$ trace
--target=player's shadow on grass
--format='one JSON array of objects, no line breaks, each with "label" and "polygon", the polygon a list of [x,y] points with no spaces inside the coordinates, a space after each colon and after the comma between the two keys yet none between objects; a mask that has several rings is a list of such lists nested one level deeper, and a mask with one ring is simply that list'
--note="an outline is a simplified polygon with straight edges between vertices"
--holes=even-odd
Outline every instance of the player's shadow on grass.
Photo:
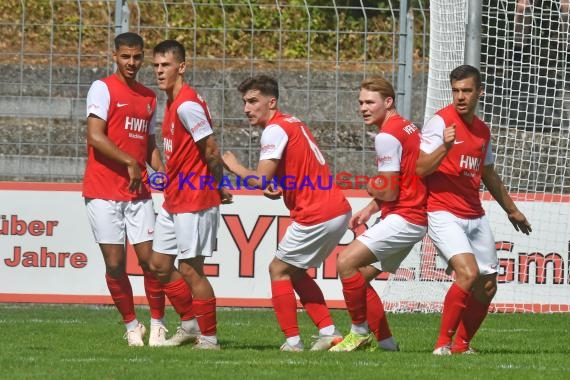
[{"label": "player's shadow on grass", "polygon": [[570,348],[562,347],[552,348],[554,347],[537,347],[533,348],[527,347],[514,348],[510,347],[506,348],[494,348],[476,351],[481,354],[491,354],[495,355],[500,354],[507,354],[526,355],[549,354],[570,354]]},{"label": "player's shadow on grass", "polygon": [[220,343],[222,350],[228,349],[229,350],[245,350],[266,351],[270,351],[279,350],[280,346],[279,344],[265,343],[257,343],[253,344],[249,343],[245,343],[237,341],[225,340],[221,340]]}]

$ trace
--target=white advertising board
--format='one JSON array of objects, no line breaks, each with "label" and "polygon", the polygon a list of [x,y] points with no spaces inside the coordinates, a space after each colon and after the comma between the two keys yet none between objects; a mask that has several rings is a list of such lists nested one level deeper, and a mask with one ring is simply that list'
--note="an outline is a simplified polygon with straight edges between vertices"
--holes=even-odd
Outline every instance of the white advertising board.
[{"label": "white advertising board", "polygon": [[[105,268],[99,248],[95,243],[88,222],[79,184],[2,183],[0,189],[0,302],[111,303],[104,277]],[[499,291],[494,304],[498,310],[570,311],[569,259],[570,221],[570,202],[565,198],[538,200],[516,200],[531,222],[550,220],[551,226],[537,230],[529,237],[515,231],[495,201],[483,200],[495,235],[500,260]],[[219,306],[259,307],[271,305],[268,266],[280,239],[290,222],[288,212],[281,201],[272,201],[253,191],[235,191],[234,204],[221,206],[222,219],[218,236],[216,253],[206,261],[206,269],[216,293]],[[373,283],[388,305],[411,303],[440,303],[450,282],[429,244],[422,247],[418,244],[395,277],[389,280],[384,274]],[[331,307],[344,307],[340,282],[337,277],[334,253],[321,268],[311,270]],[[142,275],[133,252],[129,250],[127,270],[130,275],[136,302],[145,303]],[[358,210],[369,201],[364,192],[346,191],[353,210]],[[354,239],[354,232],[347,231],[335,253]],[[154,193],[155,209],[162,203],[162,194]]]}]

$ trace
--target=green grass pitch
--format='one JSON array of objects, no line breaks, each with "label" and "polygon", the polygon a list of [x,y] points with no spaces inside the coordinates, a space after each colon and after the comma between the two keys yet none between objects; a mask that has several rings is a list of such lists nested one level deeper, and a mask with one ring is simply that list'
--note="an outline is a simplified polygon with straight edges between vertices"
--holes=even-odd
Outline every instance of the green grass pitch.
[{"label": "green grass pitch", "polygon": [[[284,340],[271,309],[218,309],[218,330],[222,351],[195,351],[188,346],[170,348],[128,347],[122,337],[124,329],[117,311],[109,306],[19,304],[0,304],[0,379],[245,379],[438,379],[570,379],[569,314],[492,314],[487,319],[472,344],[480,354],[435,358],[431,353],[439,325],[439,314],[388,314],[395,338],[400,342],[401,352],[361,352],[343,353],[315,352],[287,353],[278,350]],[[299,319],[303,341],[308,348],[316,331],[304,312],[299,312]],[[343,310],[333,310],[333,319],[344,334],[349,328],[348,314]],[[171,335],[177,329],[177,315],[168,307],[166,320]],[[148,326],[148,308],[140,307],[137,311],[139,319]]]}]

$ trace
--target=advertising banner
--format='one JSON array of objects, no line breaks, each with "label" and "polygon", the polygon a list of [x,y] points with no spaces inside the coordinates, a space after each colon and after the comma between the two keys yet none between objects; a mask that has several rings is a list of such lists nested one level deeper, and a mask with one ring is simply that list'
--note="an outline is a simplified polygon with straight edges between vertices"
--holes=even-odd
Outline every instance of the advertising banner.
[{"label": "advertising banner", "polygon": [[[2,183],[0,187],[0,302],[112,303],[104,278],[105,267],[98,245],[94,242],[79,184]],[[499,206],[486,195],[484,203],[495,237],[499,258],[499,288],[494,305],[498,311],[570,311],[569,269],[570,221],[570,203],[566,198],[517,199],[517,204],[534,226],[534,232],[529,236],[516,232]],[[270,283],[268,267],[279,241],[291,221],[282,201],[266,199],[259,191],[234,190],[234,204],[220,206],[221,218],[216,253],[206,260],[206,270],[218,298],[218,306],[253,307],[271,307]],[[382,274],[373,283],[389,309],[438,309],[451,282],[431,243],[427,239],[417,245],[395,275]],[[331,307],[344,307],[341,285],[335,267],[336,255],[361,232],[348,230],[333,253],[320,268],[309,270],[310,274],[315,277]],[[142,273],[133,250],[129,245],[127,267],[137,304],[145,303]],[[365,191],[347,190],[346,194],[355,213],[370,201]],[[162,203],[162,193],[152,193],[156,210]]]}]

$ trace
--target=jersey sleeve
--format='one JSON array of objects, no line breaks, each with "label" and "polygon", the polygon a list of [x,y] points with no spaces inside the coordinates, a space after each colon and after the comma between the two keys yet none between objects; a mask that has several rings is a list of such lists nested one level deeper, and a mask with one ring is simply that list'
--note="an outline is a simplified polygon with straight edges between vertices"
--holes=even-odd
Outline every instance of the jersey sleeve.
[{"label": "jersey sleeve", "polygon": [[425,153],[429,154],[436,150],[440,146],[444,144],[443,137],[443,132],[445,127],[445,123],[442,117],[438,115],[435,115],[425,124],[421,131],[421,137],[420,150]]},{"label": "jersey sleeve", "polygon": [[378,133],[375,138],[375,148],[377,156],[376,159],[379,172],[399,172],[401,168],[402,146],[399,140],[392,135],[387,133]]},{"label": "jersey sleeve", "polygon": [[288,136],[281,126],[276,124],[272,124],[267,126],[263,131],[262,135],[260,139],[261,149],[260,156],[260,160],[275,159],[281,159],[283,153],[288,142]]},{"label": "jersey sleeve", "polygon": [[213,130],[207,117],[203,107],[198,103],[191,101],[181,103],[177,110],[177,115],[187,131],[189,132],[195,142],[199,141],[204,138],[214,133]]},{"label": "jersey sleeve", "polygon": [[109,90],[106,84],[103,81],[97,80],[92,83],[92,84],[88,92],[86,100],[87,107],[86,112],[86,117],[92,114],[106,121],[110,104],[110,95]]},{"label": "jersey sleeve", "polygon": [[489,140],[484,161],[484,166],[490,165],[494,164],[495,160],[494,154],[493,153],[493,149],[491,140]]}]

